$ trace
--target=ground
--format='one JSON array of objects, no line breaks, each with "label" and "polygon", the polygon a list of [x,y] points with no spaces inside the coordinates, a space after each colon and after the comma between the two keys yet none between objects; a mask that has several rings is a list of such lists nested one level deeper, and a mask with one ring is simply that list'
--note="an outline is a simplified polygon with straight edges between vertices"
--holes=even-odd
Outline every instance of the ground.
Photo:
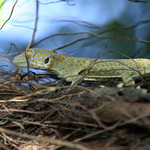
[{"label": "ground", "polygon": [[[87,86],[80,86],[71,87],[61,82],[64,79],[58,79],[57,82],[50,82],[42,85],[38,83],[30,83],[26,79],[35,79],[39,81],[41,77],[47,77],[47,75],[37,75],[33,74],[29,76],[21,76],[17,74],[13,74],[6,78],[2,77],[0,80],[0,105],[1,117],[0,126],[1,124],[0,131],[1,131],[0,138],[0,149],[29,150],[57,150],[55,149],[70,150],[74,149],[87,150],[150,150],[150,99],[150,79],[149,77],[141,79],[140,77],[136,79],[136,85],[127,87],[117,88],[116,85],[123,81],[90,82]],[[22,82],[28,82],[29,86],[24,86],[20,84]],[[9,131],[13,131],[13,133]]]}]

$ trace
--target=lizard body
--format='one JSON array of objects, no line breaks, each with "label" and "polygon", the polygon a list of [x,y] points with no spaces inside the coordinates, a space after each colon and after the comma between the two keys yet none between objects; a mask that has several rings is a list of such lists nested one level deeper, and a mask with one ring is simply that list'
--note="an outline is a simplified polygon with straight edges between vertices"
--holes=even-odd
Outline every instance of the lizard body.
[{"label": "lizard body", "polygon": [[[31,48],[33,49],[28,49],[23,53],[14,57],[13,62],[14,65],[22,67],[28,67],[26,57],[28,61],[29,67],[37,69],[41,69],[46,70],[56,75],[61,78],[65,78],[67,81],[72,82],[72,85],[80,83],[85,73],[84,80],[88,80],[101,81],[104,79],[109,78],[122,78],[126,86],[135,84],[133,77],[137,77],[137,76],[150,74],[150,60],[148,59],[99,59],[81,58],[68,56],[54,51],[53,50],[45,49]],[[91,67],[86,74],[87,67],[88,69],[91,65]],[[26,52],[26,56],[25,55]]]}]

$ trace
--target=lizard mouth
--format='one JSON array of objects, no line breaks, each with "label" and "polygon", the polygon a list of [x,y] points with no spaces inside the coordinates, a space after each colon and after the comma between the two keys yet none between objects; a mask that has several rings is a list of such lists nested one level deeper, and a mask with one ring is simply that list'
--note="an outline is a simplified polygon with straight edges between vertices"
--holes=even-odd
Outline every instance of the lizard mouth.
[{"label": "lizard mouth", "polygon": [[23,54],[17,55],[17,56],[13,58],[13,64],[17,66],[22,66],[26,67],[27,65],[26,64],[27,60],[30,60],[34,55],[34,50],[30,49],[28,49],[26,50],[25,51]]}]

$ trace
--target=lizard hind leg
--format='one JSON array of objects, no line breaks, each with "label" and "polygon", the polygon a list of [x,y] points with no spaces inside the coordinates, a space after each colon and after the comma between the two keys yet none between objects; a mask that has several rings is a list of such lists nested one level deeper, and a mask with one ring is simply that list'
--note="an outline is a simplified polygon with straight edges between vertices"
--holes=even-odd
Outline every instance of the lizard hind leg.
[{"label": "lizard hind leg", "polygon": [[135,85],[135,82],[131,76],[130,72],[129,74],[121,74],[122,79],[126,86]]},{"label": "lizard hind leg", "polygon": [[68,77],[65,79],[69,82],[73,82],[71,84],[71,86],[73,86],[77,85],[81,83],[83,79],[83,76],[81,75],[74,75],[76,76]]}]

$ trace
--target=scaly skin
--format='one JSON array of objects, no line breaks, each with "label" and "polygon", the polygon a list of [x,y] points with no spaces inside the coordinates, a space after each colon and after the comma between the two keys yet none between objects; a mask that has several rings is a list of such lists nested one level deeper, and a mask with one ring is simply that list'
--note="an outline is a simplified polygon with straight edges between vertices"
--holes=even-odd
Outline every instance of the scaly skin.
[{"label": "scaly skin", "polygon": [[84,76],[84,80],[87,80],[102,81],[107,78],[122,78],[126,86],[133,85],[135,84],[133,77],[137,77],[137,76],[150,74],[150,60],[148,59],[97,59],[81,58],[68,56],[60,53],[58,53],[52,50],[47,49],[31,48],[33,49],[28,49],[23,53],[14,57],[13,62],[14,65],[22,67],[28,67],[27,62],[25,55],[25,52],[29,63],[29,67],[37,69],[41,69],[46,70],[56,75],[61,78],[65,78],[67,81],[72,82],[72,86],[73,85],[79,84],[83,79],[83,75],[85,74],[87,68],[93,64],[93,66],[89,69],[87,74]]}]

